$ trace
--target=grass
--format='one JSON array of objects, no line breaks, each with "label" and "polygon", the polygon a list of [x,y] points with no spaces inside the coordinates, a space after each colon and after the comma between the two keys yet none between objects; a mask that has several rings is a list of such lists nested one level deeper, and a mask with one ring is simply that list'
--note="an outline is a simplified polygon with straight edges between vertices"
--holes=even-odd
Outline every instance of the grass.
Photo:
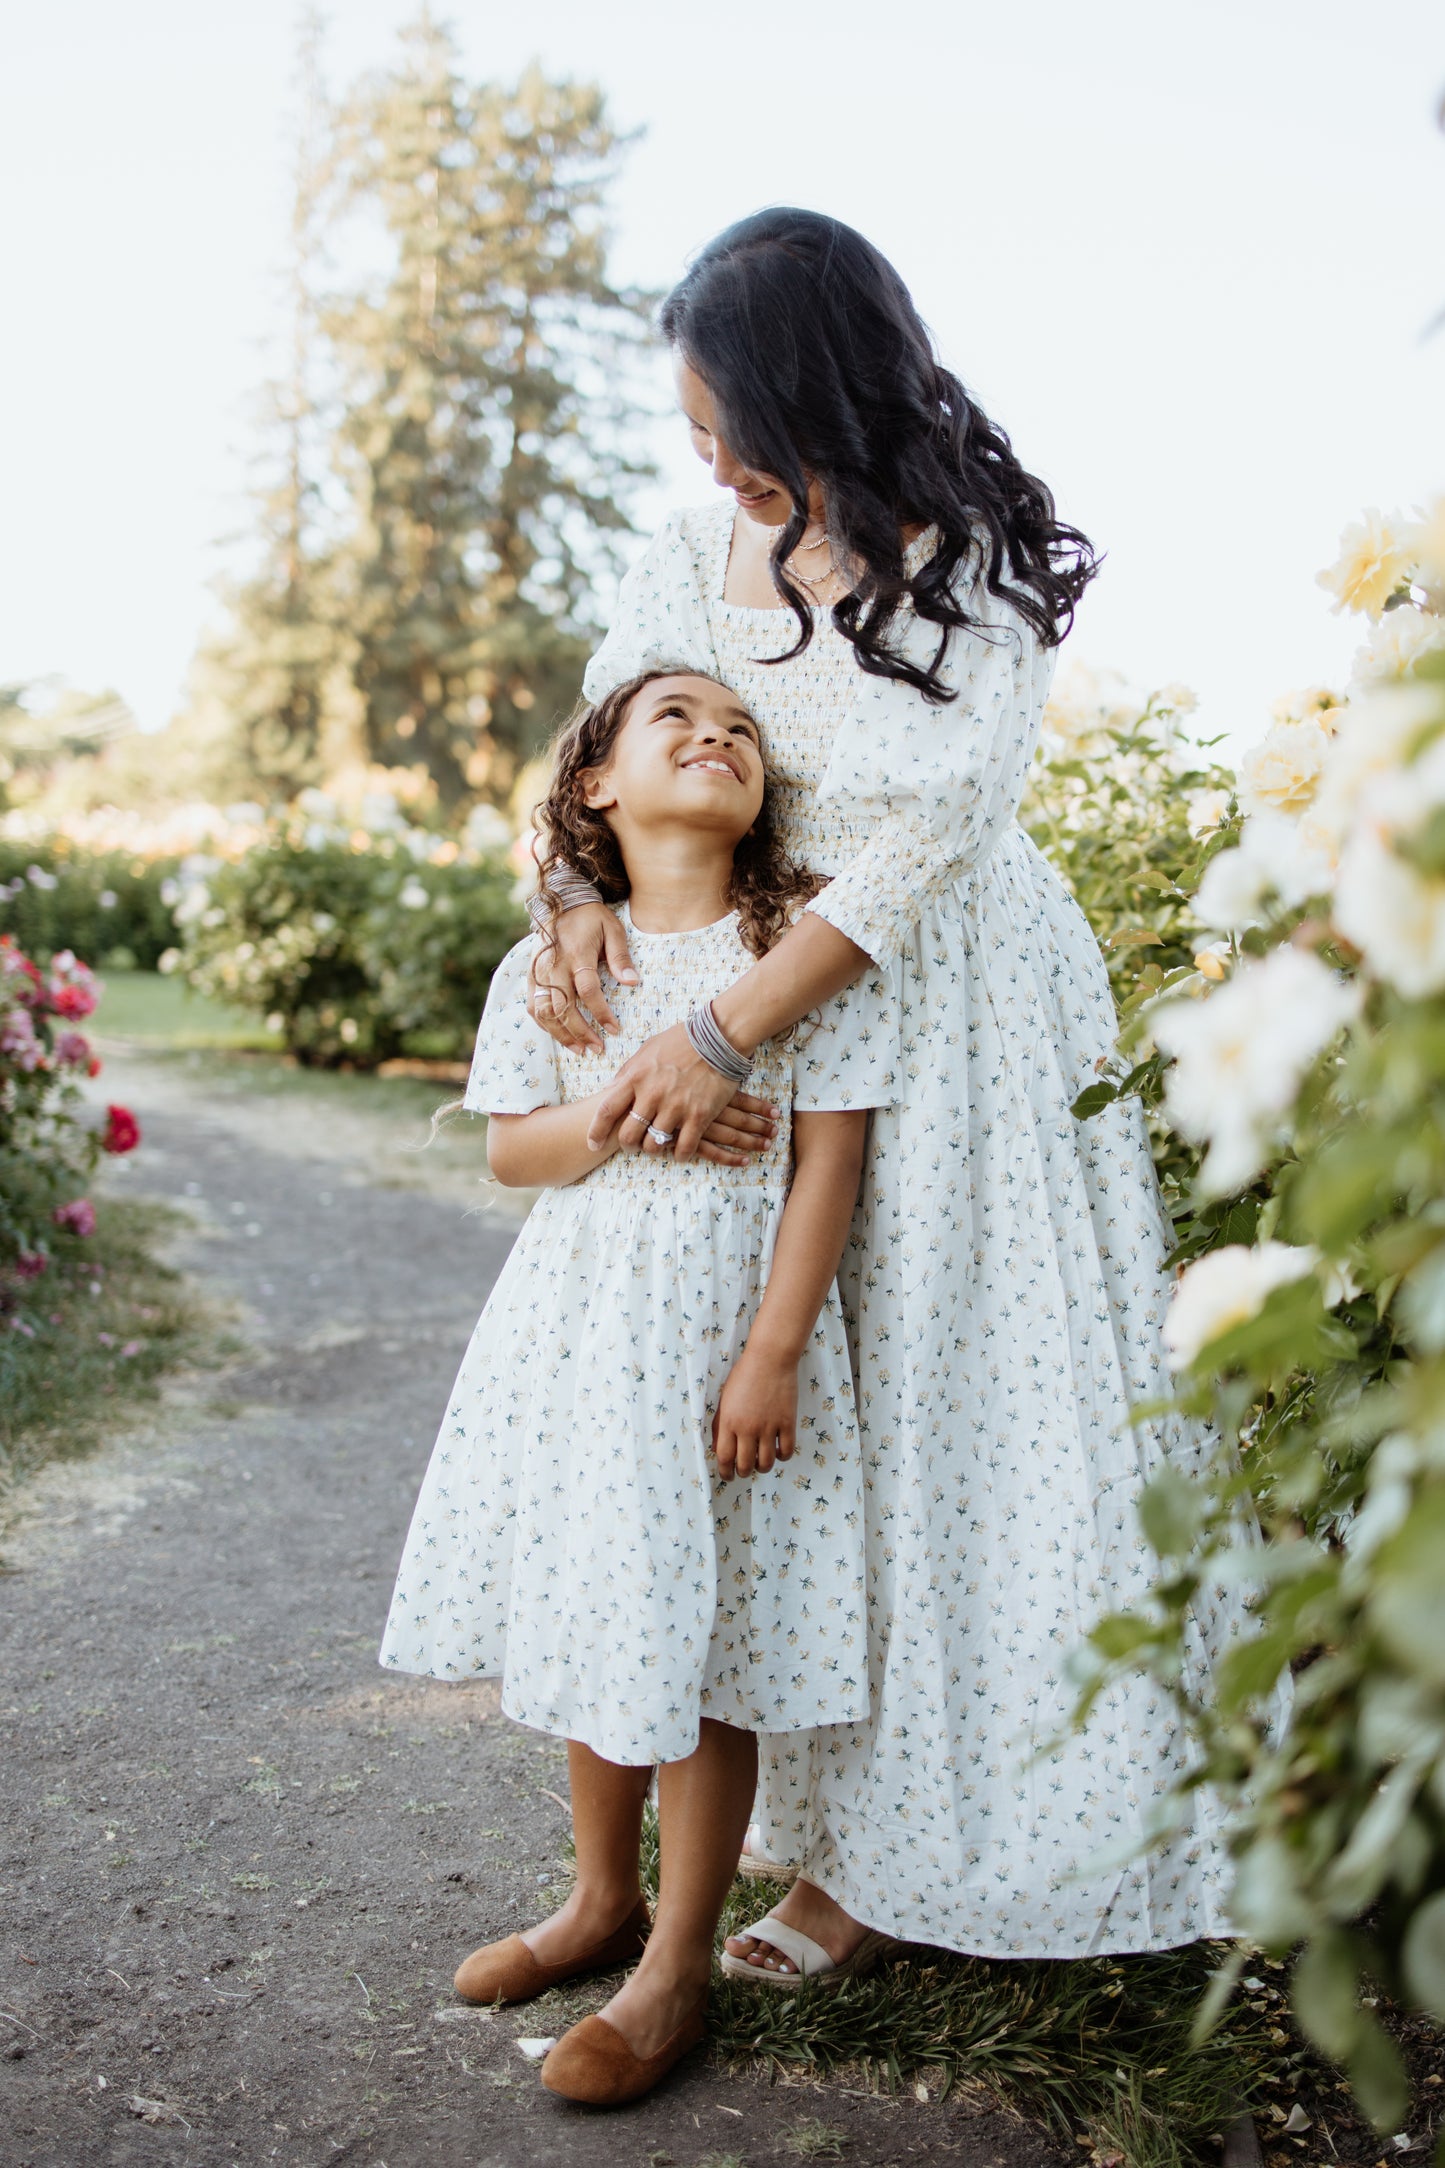
[{"label": "grass", "polygon": [[[1242,2112],[1254,2113],[1268,2161],[1377,2163],[1385,2148],[1360,2115],[1341,2076],[1294,2033],[1288,2012],[1288,1965],[1256,1956],[1220,2027],[1202,2047],[1189,2039],[1194,2014],[1228,1946],[1208,1943],[1147,1955],[1067,1961],[987,1960],[915,1947],[864,1981],[784,1992],[757,1991],[715,1974],[709,2012],[710,2043],[723,2064],[815,2078],[847,2078],[886,2093],[923,2080],[935,2099],[968,2090],[1044,2125],[1086,2162],[1118,2163],[1120,2168],[1202,2168],[1219,2160],[1223,2133]],[[1382,2010],[1406,2055],[1421,2104],[1439,2099],[1422,2090],[1445,2076],[1439,2032]],[[783,1898],[786,1884],[738,1880],[728,1898],[719,1937],[737,1933]],[[656,1903],[659,1864],[656,1816],[648,1806],[640,1866],[648,1902]],[[799,2158],[829,2159],[836,2132],[806,2120],[793,2135]],[[1307,2151],[1276,2151],[1278,2135],[1296,2101],[1311,2118]]]},{"label": "grass", "polygon": [[97,1021],[101,1034],[125,1039],[139,1049],[180,1051],[203,1050],[278,1050],[281,1040],[249,1014],[193,992],[182,979],[154,972],[107,970],[104,974],[104,995]]},{"label": "grass", "polygon": [[123,1415],[158,1399],[159,1378],[182,1363],[212,1363],[225,1350],[212,1312],[155,1252],[171,1233],[187,1224],[183,1215],[156,1201],[109,1196],[97,1199],[97,1232],[83,1242],[68,1243],[33,1289],[21,1315],[28,1332],[9,1319],[0,1319],[0,1489],[54,1459],[74,1456],[93,1448]]}]

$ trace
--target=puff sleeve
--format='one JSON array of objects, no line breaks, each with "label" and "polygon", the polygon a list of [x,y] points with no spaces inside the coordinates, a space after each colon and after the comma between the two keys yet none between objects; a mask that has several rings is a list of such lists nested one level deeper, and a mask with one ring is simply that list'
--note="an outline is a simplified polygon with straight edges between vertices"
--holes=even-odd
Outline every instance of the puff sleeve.
[{"label": "puff sleeve", "polygon": [[719,670],[698,577],[696,560],[685,530],[685,513],[677,510],[668,516],[621,582],[610,630],[587,666],[582,687],[587,701],[595,702],[617,686],[648,670],[677,669],[717,679]]},{"label": "puff sleeve", "polygon": [[[840,726],[819,791],[821,800],[840,799],[875,824],[864,846],[809,906],[881,965],[893,961],[928,907],[988,852],[1015,814],[1034,747],[1054,657],[1011,610],[991,602],[983,628],[952,634],[942,671],[958,697],[937,707],[900,680],[861,677],[853,709]],[[937,629],[914,619],[903,638],[909,658],[926,665],[937,647]]]},{"label": "puff sleeve", "polygon": [[524,1114],[540,1107],[561,1104],[562,1096],[555,1043],[536,1025],[527,1003],[527,974],[534,943],[529,939],[515,945],[502,960],[492,975],[462,1103],[468,1112],[488,1114]]},{"label": "puff sleeve", "polygon": [[901,1064],[899,1014],[890,975],[875,968],[866,971],[795,1029],[792,1059],[794,1111],[844,1111],[877,1108],[897,1102],[900,1096]]}]

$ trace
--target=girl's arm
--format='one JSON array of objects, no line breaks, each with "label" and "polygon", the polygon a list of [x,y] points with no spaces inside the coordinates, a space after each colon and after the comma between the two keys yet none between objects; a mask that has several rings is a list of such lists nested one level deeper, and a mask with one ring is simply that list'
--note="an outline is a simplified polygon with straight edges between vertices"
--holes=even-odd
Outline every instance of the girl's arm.
[{"label": "girl's arm", "polygon": [[868,1123],[868,1112],[796,1112],[794,1120],[795,1173],[780,1227],[767,1287],[744,1348],[727,1378],[714,1421],[713,1442],[721,1476],[750,1476],[792,1456],[795,1440],[798,1368],[836,1275],[859,1190]]},{"label": "girl's arm", "polygon": [[595,1149],[588,1144],[588,1130],[602,1094],[598,1093],[568,1104],[539,1107],[526,1114],[489,1114],[486,1139],[488,1162],[493,1177],[505,1187],[559,1187],[575,1181],[609,1158],[619,1147],[615,1134]]}]

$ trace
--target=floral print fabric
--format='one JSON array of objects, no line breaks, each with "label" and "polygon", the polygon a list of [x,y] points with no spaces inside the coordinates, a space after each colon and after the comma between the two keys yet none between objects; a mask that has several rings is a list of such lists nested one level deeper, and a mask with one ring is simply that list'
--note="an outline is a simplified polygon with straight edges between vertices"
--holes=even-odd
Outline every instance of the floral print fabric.
[{"label": "floral print fabric", "polygon": [[[855,1917],[881,1930],[978,1954],[1059,1957],[1163,1947],[1226,1931],[1221,1809],[1207,1789],[1194,1792],[1182,1826],[1144,1857],[1127,1856],[1189,1755],[1168,1699],[1142,1679],[1115,1686],[1076,1734],[1066,1660],[1102,1611],[1141,1600],[1151,1573],[1134,1510],[1141,1484],[1166,1455],[1187,1468],[1207,1446],[1203,1434],[1172,1422],[1130,1428],[1128,1407],[1169,1390],[1162,1344],[1166,1225],[1137,1105],[1077,1123],[1069,1108],[1114,1042],[1113,1008],[1101,956],[1078,906],[1014,820],[1053,660],[1007,607],[973,595],[985,629],[953,638],[944,668],[960,698],[935,710],[905,686],[865,676],[825,611],[801,656],[773,664],[797,633],[792,616],[724,602],[732,505],[673,515],[625,580],[614,627],[586,677],[589,698],[645,667],[690,667],[733,685],[758,719],[782,788],[788,845],[833,884],[811,905],[886,968],[898,1005],[900,1099],[875,1117],[861,1198],[840,1280],[856,1374],[867,1526],[868,1719],[763,1742],[762,1843],[772,1855],[794,1858]],[[1210,1665],[1245,1622],[1242,1598],[1218,1592],[1200,1611],[1189,1661]],[[937,631],[910,625],[909,650],[931,659]]]},{"label": "floral print fabric", "polygon": [[[826,1007],[815,1024],[760,1050],[750,1085],[784,1110],[773,1146],[745,1169],[618,1153],[575,1184],[542,1192],[503,1268],[465,1356],[418,1500],[383,1641],[384,1665],[445,1678],[503,1674],[503,1708],[514,1718],[632,1766],[681,1758],[695,1749],[701,1715],[776,1734],[865,1716],[867,1709],[862,1473],[842,1308],[831,1294],[801,1367],[796,1453],[770,1476],[721,1484],[711,1456],[711,1416],[766,1285],[790,1171],[792,1110],[873,1107],[892,1097],[898,1032],[888,985],[875,974]],[[751,961],[732,918],[677,936],[628,931],[642,985],[607,987],[623,1030],[602,1055],[559,1050],[535,1025],[524,1003],[530,941],[513,950],[494,975],[464,1103],[475,1111],[516,1114],[593,1095],[643,1041],[734,980]]]}]

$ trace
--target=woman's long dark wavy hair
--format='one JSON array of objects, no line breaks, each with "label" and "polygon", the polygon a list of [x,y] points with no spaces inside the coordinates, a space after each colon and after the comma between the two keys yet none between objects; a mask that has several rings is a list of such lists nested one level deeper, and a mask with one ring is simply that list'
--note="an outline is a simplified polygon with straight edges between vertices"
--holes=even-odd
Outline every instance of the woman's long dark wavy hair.
[{"label": "woman's long dark wavy hair", "polygon": [[[939,362],[903,280],[875,247],[842,222],[804,209],[772,208],[737,222],[708,244],[660,308],[659,329],[712,392],[723,439],[736,459],[786,488],[794,506],[773,550],[772,581],[801,628],[787,659],[807,648],[813,632],[812,613],[784,564],[806,532],[808,482],[821,485],[835,562],[859,567],[856,587],[831,612],[866,672],[909,682],[936,704],[953,697],[940,671],[951,631],[977,625],[956,596],[976,581],[1023,616],[1043,643],[1056,646],[1069,629],[1076,601],[1099,566],[1086,536],[1057,519],[1051,492],[1018,461],[1006,436]],[[920,668],[891,649],[888,638],[906,597],[919,619],[940,627],[940,644],[929,668]],[[910,522],[937,526],[937,547],[914,573],[907,571],[899,529]]]},{"label": "woman's long dark wavy hair", "polygon": [[[610,906],[626,898],[629,886],[618,840],[604,813],[585,804],[584,771],[604,768],[637,695],[650,683],[677,672],[656,670],[638,675],[577,712],[559,733],[554,748],[551,786],[535,817],[545,843],[540,858],[540,893],[550,914],[546,931],[553,934],[560,910],[548,876],[561,866],[593,883]],[[824,883],[791,860],[784,849],[774,819],[771,788],[767,786],[757,820],[736,847],[727,894],[728,907],[738,913],[743,941],[753,956],[764,955],[789,924],[794,908],[817,894]]]}]

